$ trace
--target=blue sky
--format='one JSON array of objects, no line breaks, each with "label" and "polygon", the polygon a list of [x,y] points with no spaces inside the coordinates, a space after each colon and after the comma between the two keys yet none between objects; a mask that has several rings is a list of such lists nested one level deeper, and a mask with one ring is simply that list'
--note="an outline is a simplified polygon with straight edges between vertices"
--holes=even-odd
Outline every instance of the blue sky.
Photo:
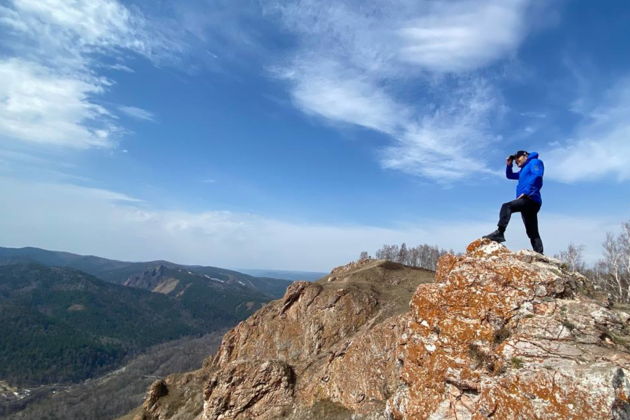
[{"label": "blue sky", "polygon": [[[597,261],[606,232],[615,232],[630,213],[630,31],[630,6],[625,2],[494,0],[472,1],[226,1],[9,0],[0,3],[0,246],[35,246],[130,260],[163,259],[227,267],[294,269],[327,271],[385,243],[432,244],[460,251],[471,241],[494,229],[500,204],[513,198],[515,185],[503,176],[505,156],[521,149],[539,152],[546,167],[540,227],[547,254],[556,253],[571,243],[584,244],[588,262]],[[506,234],[511,249],[530,247],[517,214]]]}]

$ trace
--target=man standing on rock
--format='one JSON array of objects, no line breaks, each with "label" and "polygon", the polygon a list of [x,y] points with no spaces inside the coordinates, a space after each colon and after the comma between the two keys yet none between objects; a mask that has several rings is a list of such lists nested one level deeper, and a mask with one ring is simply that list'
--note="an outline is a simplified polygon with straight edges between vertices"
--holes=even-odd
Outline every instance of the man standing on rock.
[{"label": "man standing on rock", "polygon": [[[538,153],[534,152],[529,153],[521,150],[508,157],[506,161],[506,178],[518,180],[516,191],[516,199],[502,204],[497,230],[483,237],[498,242],[505,242],[504,234],[513,212],[520,212],[534,251],[543,254],[543,244],[539,234],[537,216],[542,204],[540,190],[543,184],[544,164],[538,157]],[[521,168],[519,172],[513,173],[512,166],[514,162]]]}]

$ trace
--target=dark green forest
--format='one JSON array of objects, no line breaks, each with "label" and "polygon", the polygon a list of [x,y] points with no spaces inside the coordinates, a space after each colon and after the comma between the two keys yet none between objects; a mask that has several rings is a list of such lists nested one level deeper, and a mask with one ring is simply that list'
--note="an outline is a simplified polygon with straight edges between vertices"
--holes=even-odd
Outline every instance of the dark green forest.
[{"label": "dark green forest", "polygon": [[[15,385],[32,385],[63,382],[75,382],[98,375],[117,366],[127,357],[138,353],[149,346],[181,337],[200,334],[235,324],[240,317],[247,316],[249,311],[226,311],[216,307],[210,300],[221,300],[220,296],[204,300],[203,295],[192,293],[185,303],[161,294],[104,282],[88,274],[70,268],[48,267],[31,263],[0,266],[0,377]],[[232,308],[239,303],[223,297]]]}]

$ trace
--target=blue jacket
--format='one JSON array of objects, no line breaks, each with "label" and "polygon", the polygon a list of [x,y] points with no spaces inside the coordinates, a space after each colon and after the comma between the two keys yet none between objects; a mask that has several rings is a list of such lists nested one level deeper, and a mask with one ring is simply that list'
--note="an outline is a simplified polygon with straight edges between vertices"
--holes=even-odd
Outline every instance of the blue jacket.
[{"label": "blue jacket", "polygon": [[543,185],[544,164],[538,157],[538,153],[534,152],[530,152],[527,160],[519,172],[514,173],[510,164],[506,168],[506,177],[509,179],[518,179],[518,184],[516,190],[516,197],[524,194],[533,200],[542,204],[542,200],[540,190]]}]

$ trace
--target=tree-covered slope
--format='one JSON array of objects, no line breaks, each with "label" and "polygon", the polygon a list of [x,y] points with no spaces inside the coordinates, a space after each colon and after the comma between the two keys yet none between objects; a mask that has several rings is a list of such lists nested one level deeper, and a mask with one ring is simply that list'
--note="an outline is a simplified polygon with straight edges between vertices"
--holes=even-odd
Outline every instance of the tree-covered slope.
[{"label": "tree-covered slope", "polygon": [[210,305],[199,304],[193,308],[169,296],[108,283],[74,269],[50,267],[29,263],[0,266],[0,377],[14,384],[35,384],[81,380],[113,368],[127,355],[135,353],[151,345],[187,335],[203,333],[236,323],[238,319],[233,313],[228,313]]},{"label": "tree-covered slope", "polygon": [[232,281],[228,278],[220,278],[176,266],[172,267],[160,264],[141,273],[129,277],[123,285],[165,294],[178,300],[192,313],[196,316],[202,316],[206,306],[210,305],[225,313],[230,314],[239,319],[244,319],[271,299],[270,295],[263,293],[240,280]]}]

